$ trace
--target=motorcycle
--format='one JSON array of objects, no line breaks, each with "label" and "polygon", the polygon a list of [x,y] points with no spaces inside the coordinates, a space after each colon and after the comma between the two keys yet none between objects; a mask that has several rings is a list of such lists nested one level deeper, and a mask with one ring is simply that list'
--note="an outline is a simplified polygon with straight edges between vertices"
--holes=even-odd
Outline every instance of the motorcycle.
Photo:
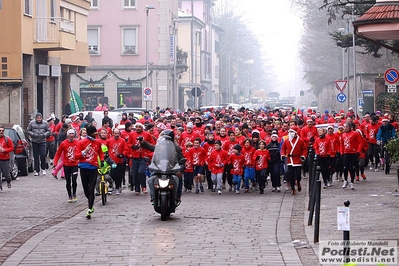
[{"label": "motorcycle", "polygon": [[176,152],[176,147],[171,137],[167,136],[161,136],[156,143],[151,163],[148,167],[152,175],[152,178],[155,178],[154,183],[154,193],[153,206],[155,211],[161,214],[161,220],[164,221],[170,216],[170,214],[175,212],[176,208],[176,196],[178,184],[178,179],[175,173],[181,170],[181,166],[179,164]]}]

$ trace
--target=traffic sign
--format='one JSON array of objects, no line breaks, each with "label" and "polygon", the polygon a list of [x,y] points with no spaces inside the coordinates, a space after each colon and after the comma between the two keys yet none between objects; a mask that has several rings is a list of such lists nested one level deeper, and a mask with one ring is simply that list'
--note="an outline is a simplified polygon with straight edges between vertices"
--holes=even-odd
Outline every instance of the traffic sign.
[{"label": "traffic sign", "polygon": [[198,87],[194,87],[191,91],[192,96],[197,97],[199,97],[200,96],[202,92],[200,88]]},{"label": "traffic sign", "polygon": [[398,70],[397,70],[393,68],[390,68],[386,70],[384,74],[384,78],[386,82],[386,83],[393,84],[397,83],[399,80],[399,74]]},{"label": "traffic sign", "polygon": [[337,80],[336,82],[335,80],[336,88],[341,92],[342,94],[342,92],[346,87],[348,81],[346,80]]},{"label": "traffic sign", "polygon": [[143,89],[143,100],[146,101],[152,101],[152,88],[148,87],[147,87]]},{"label": "traffic sign", "polygon": [[364,106],[364,102],[363,98],[358,98],[358,105],[359,107],[363,107]]},{"label": "traffic sign", "polygon": [[374,91],[372,90],[362,90],[363,97],[374,97]]},{"label": "traffic sign", "polygon": [[345,102],[347,97],[346,96],[345,94],[341,92],[341,94],[340,92],[337,96],[337,101],[341,103]]}]

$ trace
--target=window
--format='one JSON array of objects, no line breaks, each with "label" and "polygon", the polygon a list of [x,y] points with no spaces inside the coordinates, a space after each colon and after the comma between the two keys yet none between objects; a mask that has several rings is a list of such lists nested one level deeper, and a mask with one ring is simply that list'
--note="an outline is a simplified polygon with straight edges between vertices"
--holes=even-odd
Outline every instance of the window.
[{"label": "window", "polygon": [[133,54],[137,54],[136,49],[136,29],[134,28],[124,28],[123,31],[123,37],[122,35],[123,41],[122,54],[128,54],[126,55]]},{"label": "window", "polygon": [[100,53],[99,44],[99,28],[91,28],[93,29],[88,29],[88,43],[89,53],[92,54],[98,54]]},{"label": "window", "polygon": [[24,0],[24,5],[25,3],[24,10],[24,14],[27,15],[32,16],[32,0]]},{"label": "window", "polygon": [[220,53],[220,45],[219,41],[215,41],[215,47],[214,45],[215,51],[215,53],[218,54]]},{"label": "window", "polygon": [[123,6],[123,8],[136,8],[136,0],[122,0]]},{"label": "window", "polygon": [[90,8],[93,9],[98,9],[99,7],[99,1],[101,0],[91,0],[91,4]]},{"label": "window", "polygon": [[1,57],[1,77],[8,77],[8,58],[6,57]]},{"label": "window", "polygon": [[55,20],[56,15],[57,17],[56,8],[56,0],[51,0],[50,3],[50,18],[53,23]]}]

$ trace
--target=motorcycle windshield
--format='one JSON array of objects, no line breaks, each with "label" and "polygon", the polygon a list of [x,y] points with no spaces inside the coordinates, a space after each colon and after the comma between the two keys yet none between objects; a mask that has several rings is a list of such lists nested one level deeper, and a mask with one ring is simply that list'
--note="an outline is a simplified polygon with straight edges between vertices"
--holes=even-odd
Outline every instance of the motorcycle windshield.
[{"label": "motorcycle windshield", "polygon": [[160,173],[163,174],[170,174],[180,170],[180,167],[178,163],[177,155],[175,146],[174,142],[162,136],[158,140],[155,147],[151,163],[149,166],[149,170],[154,174]]}]

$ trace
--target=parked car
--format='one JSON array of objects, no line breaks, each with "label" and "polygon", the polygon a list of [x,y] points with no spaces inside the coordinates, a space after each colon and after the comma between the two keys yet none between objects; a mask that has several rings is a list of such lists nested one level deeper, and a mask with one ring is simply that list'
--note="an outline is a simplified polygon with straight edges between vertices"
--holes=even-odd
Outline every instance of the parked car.
[{"label": "parked car", "polygon": [[11,176],[14,181],[18,175],[23,176],[27,176],[29,172],[33,172],[33,150],[32,146],[31,141],[26,132],[20,125],[4,125],[5,129],[5,135],[10,137],[13,142],[14,146],[14,152],[10,161],[11,168]]}]

